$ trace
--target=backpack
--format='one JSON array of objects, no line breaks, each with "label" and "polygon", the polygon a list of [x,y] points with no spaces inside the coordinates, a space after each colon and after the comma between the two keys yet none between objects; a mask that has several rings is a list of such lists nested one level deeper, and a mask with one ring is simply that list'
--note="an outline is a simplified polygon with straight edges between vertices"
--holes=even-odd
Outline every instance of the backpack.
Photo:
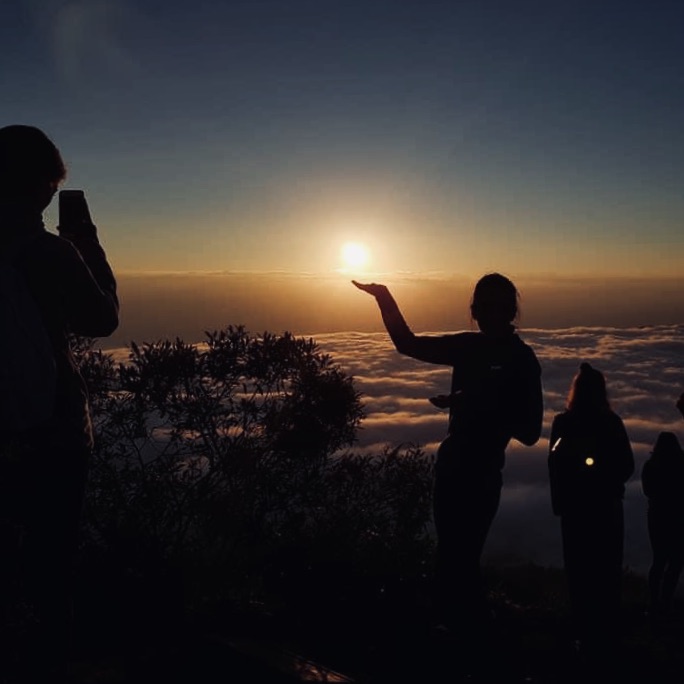
[{"label": "backpack", "polygon": [[41,425],[51,418],[54,412],[56,387],[56,367],[53,348],[43,322],[39,308],[30,292],[24,276],[16,266],[17,260],[42,233],[33,233],[7,248],[0,256],[0,429],[3,435],[9,432],[24,430]]},{"label": "backpack", "polygon": [[595,431],[591,430],[577,430],[566,424],[550,447],[548,462],[551,493],[552,508],[555,515],[562,515],[574,507],[583,507],[589,504],[605,500],[611,496],[614,488],[611,478],[610,465],[607,461],[605,452]]},{"label": "backpack", "polygon": [[516,336],[510,345],[500,346],[485,346],[478,351],[463,387],[465,412],[483,431],[492,428],[492,416],[496,425],[505,426],[502,431],[506,437],[512,437],[528,445],[535,443],[540,435],[542,423],[542,398],[538,362],[524,343]]}]

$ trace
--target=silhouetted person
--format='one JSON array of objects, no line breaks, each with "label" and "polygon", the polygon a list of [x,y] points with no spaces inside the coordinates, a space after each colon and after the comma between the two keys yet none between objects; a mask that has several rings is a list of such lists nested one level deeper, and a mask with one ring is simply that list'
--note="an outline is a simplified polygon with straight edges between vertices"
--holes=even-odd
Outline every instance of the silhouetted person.
[{"label": "silhouetted person", "polygon": [[513,437],[527,445],[535,444],[540,435],[543,411],[540,366],[532,349],[519,338],[512,324],[518,313],[518,294],[513,282],[496,272],[481,278],[475,288],[470,309],[480,331],[436,336],[416,336],[409,328],[391,294],[384,285],[353,283],[376,298],[385,325],[397,351],[419,360],[453,367],[450,395],[431,399],[436,405],[450,409],[448,435],[438,449],[434,497],[434,515],[438,541],[438,550],[436,578],[438,607],[447,626],[469,640],[483,636],[489,615],[480,570],[480,559],[487,535],[499,505],[506,446]]},{"label": "silhouetted person", "polygon": [[684,565],[684,453],[675,434],[671,432],[661,432],[658,436],[650,458],[644,464],[641,476],[643,490],[648,500],[648,529],[653,556],[653,560],[649,573],[649,585],[652,617],[657,619],[671,608],[677,584]]},{"label": "silhouetted person", "polygon": [[[86,388],[73,359],[69,337],[71,333],[95,337],[108,335],[118,326],[118,305],[115,280],[86,209],[81,219],[59,227],[60,236],[46,232],[41,215],[67,174],[58,149],[40,129],[27,126],[0,127],[0,254],[3,270],[17,274],[35,311],[40,329],[34,327],[34,336],[45,334],[54,374],[52,385],[46,384],[40,405],[47,408],[38,413],[35,402],[24,404],[18,389],[14,404],[15,424],[4,424],[0,440],[0,517],[6,529],[16,529],[19,542],[12,552],[20,558],[3,557],[4,568],[17,564],[21,570],[21,587],[35,620],[30,642],[33,651],[27,658],[35,671],[25,676],[42,682],[55,681],[65,669],[71,622],[71,572],[89,458],[93,440]],[[17,587],[3,583],[0,592],[16,591]],[[15,331],[0,330],[5,341]],[[16,391],[2,385],[0,392]],[[3,596],[5,607],[13,597]]]},{"label": "silhouetted person", "polygon": [[611,654],[618,642],[618,619],[620,607],[624,527],[623,507],[624,485],[634,471],[634,460],[630,442],[621,418],[610,409],[604,375],[587,363],[582,363],[572,383],[565,412],[555,416],[551,431],[549,461],[553,512],[560,516],[565,567],[573,616],[582,651],[591,659]]}]

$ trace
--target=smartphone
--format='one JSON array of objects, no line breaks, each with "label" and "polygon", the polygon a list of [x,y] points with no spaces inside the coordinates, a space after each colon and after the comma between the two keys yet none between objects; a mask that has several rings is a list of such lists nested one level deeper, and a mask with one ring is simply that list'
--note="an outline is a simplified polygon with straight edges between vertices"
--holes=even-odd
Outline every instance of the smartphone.
[{"label": "smartphone", "polygon": [[59,232],[77,232],[80,226],[86,225],[90,226],[92,221],[83,190],[60,190],[59,195]]}]

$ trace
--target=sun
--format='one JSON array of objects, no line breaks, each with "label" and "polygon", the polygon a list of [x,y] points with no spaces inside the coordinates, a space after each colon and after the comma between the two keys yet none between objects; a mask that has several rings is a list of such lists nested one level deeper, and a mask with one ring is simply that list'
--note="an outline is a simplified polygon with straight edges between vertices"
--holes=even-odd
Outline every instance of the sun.
[{"label": "sun", "polygon": [[369,261],[369,250],[363,245],[356,242],[347,242],[342,246],[341,251],[342,262],[346,268],[355,269],[362,269]]}]

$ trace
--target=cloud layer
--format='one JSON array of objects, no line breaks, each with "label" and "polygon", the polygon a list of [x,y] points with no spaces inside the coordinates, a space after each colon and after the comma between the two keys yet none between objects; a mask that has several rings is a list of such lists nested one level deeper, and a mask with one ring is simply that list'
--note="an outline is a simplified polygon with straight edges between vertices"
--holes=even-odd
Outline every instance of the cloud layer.
[{"label": "cloud layer", "polygon": [[[533,562],[561,566],[562,558],[559,522],[551,513],[547,468],[548,436],[553,415],[563,410],[570,383],[581,362],[589,361],[606,375],[612,407],[624,420],[635,453],[636,471],[627,486],[625,501],[625,565],[644,573],[650,564],[650,549],[646,525],[647,502],[641,491],[640,473],[659,432],[667,429],[684,436],[684,422],[673,405],[684,387],[684,325],[660,325],[634,328],[588,327],[524,330],[520,335],[533,347],[542,365],[545,402],[544,429],[539,443],[530,449],[514,442],[508,448],[501,505],[485,550],[487,559],[500,562]],[[320,348],[354,378],[357,389],[362,393],[366,416],[359,431],[358,450],[377,451],[387,444],[418,443],[429,453],[435,452],[447,429],[447,412],[436,409],[428,402],[428,397],[449,391],[450,368],[422,363],[400,355],[394,349],[386,333],[343,332],[315,335]],[[125,349],[112,350],[116,359],[125,360]]]},{"label": "cloud layer", "polygon": [[[542,365],[545,400],[544,432],[538,445],[529,449],[514,442],[509,448],[504,476],[505,486],[500,510],[485,552],[490,558],[511,561],[533,561],[561,566],[562,561],[558,521],[551,515],[546,462],[550,424],[554,414],[563,410],[570,382],[581,361],[588,361],[606,374],[612,407],[623,418],[635,452],[636,471],[628,485],[625,500],[626,523],[625,564],[643,572],[651,561],[646,526],[646,500],[641,492],[640,471],[659,432],[663,430],[682,432],[684,423],[673,404],[684,387],[684,370],[680,364],[684,354],[684,325],[663,325],[637,328],[583,327],[549,330],[535,329],[523,331],[522,336],[534,349]],[[419,442],[427,451],[434,451],[446,432],[447,414],[428,403],[428,396],[449,391],[450,369],[418,362],[397,354],[385,333],[340,333],[316,336],[317,342],[352,376],[363,395],[367,415],[359,435],[358,448],[374,450],[384,443]]]}]

